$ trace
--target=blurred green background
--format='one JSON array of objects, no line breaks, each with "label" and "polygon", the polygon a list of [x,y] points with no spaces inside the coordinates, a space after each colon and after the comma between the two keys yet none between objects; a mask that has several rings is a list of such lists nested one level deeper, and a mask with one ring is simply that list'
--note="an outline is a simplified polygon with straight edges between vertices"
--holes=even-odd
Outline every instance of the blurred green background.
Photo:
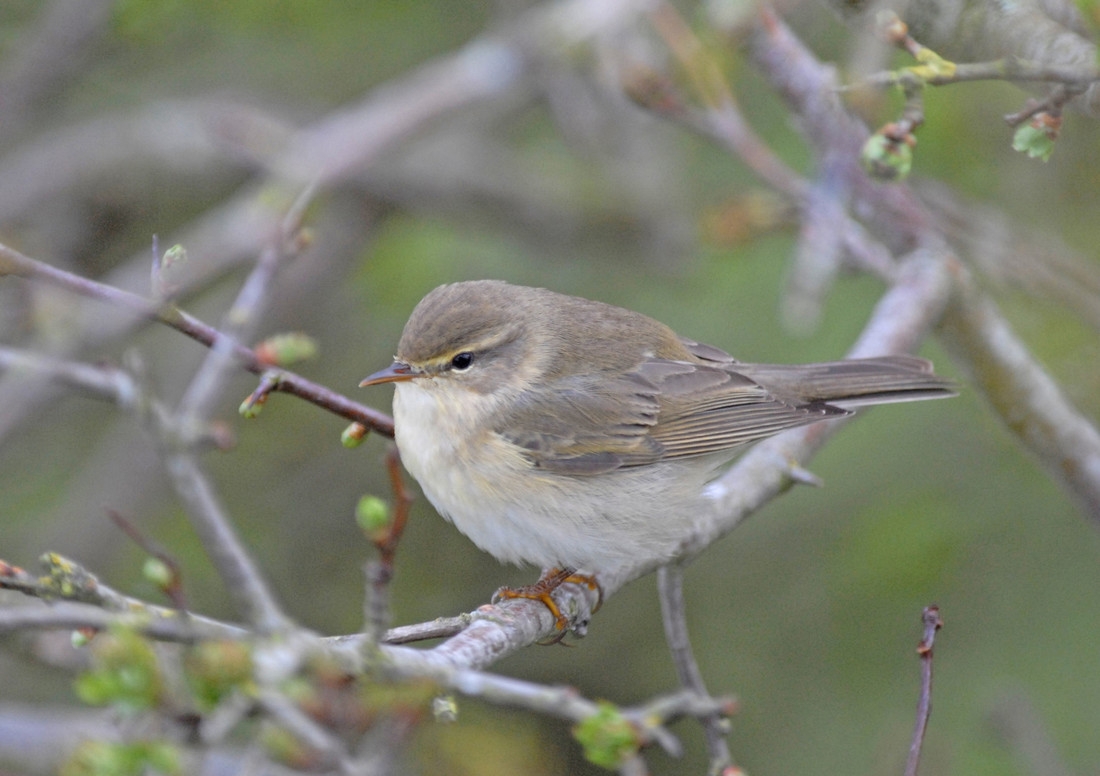
[{"label": "blurred green background", "polygon": [[[792,490],[706,553],[687,572],[687,597],[696,652],[712,691],[739,696],[729,744],[750,774],[897,774],[906,756],[917,697],[920,610],[937,602],[947,625],[936,646],[936,691],[922,772],[952,774],[1088,773],[1099,766],[1100,547],[1096,531],[966,387],[956,400],[878,408],[844,430],[810,465],[826,486]],[[319,340],[321,355],[298,372],[388,412],[390,388],[357,389],[358,380],[388,363],[407,314],[437,283],[492,276],[600,299],[649,313],[682,333],[751,361],[824,360],[842,355],[883,290],[874,279],[845,276],[830,295],[818,330],[799,337],[785,330],[778,311],[797,231],[784,221],[729,230],[761,190],[741,164],[707,143],[602,92],[580,55],[553,65],[517,94],[447,116],[399,144],[369,171],[322,195],[308,214],[316,243],[285,275],[263,331],[304,330]],[[166,248],[257,175],[257,159],[227,152],[219,164],[192,165],[183,145],[122,159],[36,195],[33,180],[3,172],[33,169],[33,153],[100,119],[162,111],[166,136],[180,116],[168,101],[221,100],[299,127],[519,16],[521,9],[505,4],[448,1],[299,3],[125,0],[111,4],[91,43],[73,46],[74,72],[28,107],[18,127],[0,130],[0,240],[42,260],[94,277],[140,277],[154,232]],[[0,379],[0,558],[28,567],[47,549],[73,556],[124,592],[157,598],[140,574],[143,555],[106,518],[105,507],[119,510],[183,561],[187,593],[196,611],[231,618],[228,600],[161,474],[151,442],[132,419],[101,403],[66,395],[35,403],[9,375]],[[362,623],[362,564],[373,552],[352,523],[354,503],[366,491],[388,496],[379,438],[349,452],[338,441],[344,422],[304,403],[277,394],[256,421],[239,420],[235,409],[255,383],[241,375],[219,412],[237,433],[237,449],[205,458],[241,533],[294,617],[324,634],[353,632]],[[968,84],[929,93],[915,170],[1003,213],[1010,224],[1037,239],[1057,238],[1095,258],[1100,164],[1096,122],[1071,115],[1052,161],[1043,165],[1012,153],[1002,114],[1019,108],[1024,95],[1004,85]],[[587,696],[631,704],[675,687],[651,576],[613,597],[574,648],[532,648],[499,664],[499,671],[543,682],[574,685]],[[458,726],[426,730],[414,747],[409,769],[438,773],[592,773],[563,724],[461,700]],[[398,624],[474,609],[499,586],[533,580],[534,571],[501,567],[439,518],[421,497],[401,547],[392,603]],[[995,284],[991,288],[1018,331],[1088,417],[1100,415],[1100,349],[1095,331],[1059,302]],[[4,344],[52,350],[80,337],[83,324],[65,295],[1,279],[0,330]],[[82,359],[115,361],[135,350],[166,400],[176,400],[205,351],[173,331],[151,328],[80,351]],[[806,169],[808,155],[782,107],[744,62],[730,53],[730,77],[748,118],[789,162]],[[68,676],[29,662],[11,642],[0,654],[0,701],[73,702]],[[848,32],[821,7],[798,4],[788,15],[821,56],[843,58],[851,42]],[[50,4],[9,0],[0,7],[0,62],[14,62]],[[185,299],[183,307],[216,324],[244,273],[233,268]],[[679,723],[687,756],[647,755],[655,774],[704,772],[703,738],[694,723]],[[1026,742],[1046,739],[1057,762],[1031,763]],[[947,375],[955,370],[933,340],[923,351]],[[41,173],[77,165],[61,153],[41,161]],[[684,3],[685,17],[702,25],[700,8]],[[103,152],[126,136],[107,133]]]}]

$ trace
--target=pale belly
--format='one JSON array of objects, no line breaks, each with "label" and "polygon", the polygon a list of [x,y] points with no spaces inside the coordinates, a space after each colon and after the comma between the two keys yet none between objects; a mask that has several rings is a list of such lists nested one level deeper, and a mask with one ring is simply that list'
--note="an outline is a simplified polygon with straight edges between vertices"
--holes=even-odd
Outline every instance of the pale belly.
[{"label": "pale belly", "polygon": [[689,532],[701,489],[709,474],[695,463],[666,462],[588,477],[550,473],[534,468],[521,452],[496,437],[471,443],[467,422],[442,411],[433,392],[408,383],[398,384],[394,402],[397,442],[405,465],[436,509],[479,547],[501,561],[545,567],[554,566],[601,572],[642,560],[669,559],[681,541]]}]

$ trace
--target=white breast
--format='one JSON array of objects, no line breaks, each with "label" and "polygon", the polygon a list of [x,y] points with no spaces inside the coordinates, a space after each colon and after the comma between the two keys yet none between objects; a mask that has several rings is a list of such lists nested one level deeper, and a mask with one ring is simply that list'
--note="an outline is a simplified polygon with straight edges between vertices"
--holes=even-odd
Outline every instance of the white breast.
[{"label": "white breast", "polygon": [[671,556],[688,529],[692,510],[707,473],[685,462],[667,462],[588,477],[549,473],[533,467],[520,450],[494,434],[472,435],[472,429],[486,428],[497,409],[488,396],[470,393],[464,396],[469,415],[459,416],[442,405],[440,388],[429,378],[395,384],[394,411],[397,441],[405,467],[417,480],[433,506],[484,551],[505,562],[601,571],[643,559]]}]

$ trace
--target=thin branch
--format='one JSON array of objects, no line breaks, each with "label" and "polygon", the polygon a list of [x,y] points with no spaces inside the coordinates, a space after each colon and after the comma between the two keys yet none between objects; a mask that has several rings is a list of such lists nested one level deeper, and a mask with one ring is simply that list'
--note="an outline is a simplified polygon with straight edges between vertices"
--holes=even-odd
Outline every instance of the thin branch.
[{"label": "thin branch", "polygon": [[289,209],[276,233],[272,235],[225,317],[225,325],[186,390],[173,417],[154,415],[153,431],[157,431],[166,469],[179,495],[187,507],[186,512],[207,553],[242,613],[262,634],[288,629],[292,625],[253,559],[239,538],[200,464],[195,446],[187,443],[194,430],[205,424],[231,373],[236,367],[236,351],[243,349],[237,342],[254,332],[278,270],[291,254],[290,245],[300,227],[302,213],[314,190],[309,186]]},{"label": "thin branch", "polygon": [[7,138],[28,124],[43,106],[72,79],[83,74],[86,57],[94,45],[110,27],[114,5],[110,0],[91,0],[74,4],[69,0],[54,0],[40,5],[42,9],[34,23],[19,31],[15,37],[14,55],[7,57],[0,75],[0,137]]},{"label": "thin branch", "polygon": [[989,721],[999,743],[1016,761],[1018,770],[1023,773],[1042,774],[1046,776],[1075,776],[1075,771],[1068,767],[1047,723],[1039,713],[1030,697],[1018,692],[1013,692],[997,700],[989,715]]},{"label": "thin branch", "polygon": [[1080,94],[1080,90],[1076,90],[1067,86],[1060,85],[1055,87],[1041,100],[1030,99],[1026,101],[1024,108],[1017,112],[1005,115],[1004,120],[1009,126],[1014,128],[1041,114],[1047,114],[1046,119],[1051,122],[1057,122],[1057,128],[1061,127],[1061,117],[1065,105]]},{"label": "thin branch", "polygon": [[[178,423],[153,402],[147,400],[133,403],[145,410],[139,414],[160,444],[166,469],[202,543],[242,613],[262,631],[267,632],[287,627],[289,623],[255,564],[234,531],[230,521],[189,444],[194,435],[191,428],[180,429]],[[27,273],[55,279],[69,287],[124,300],[132,305],[152,307],[150,303],[140,297],[60,271],[29,259],[16,252],[0,248],[0,262],[6,262],[19,274]],[[65,374],[71,380],[80,379],[85,386],[91,384],[96,376],[90,369],[60,371],[60,362],[50,362],[51,374]],[[0,275],[7,268],[0,263]]]},{"label": "thin branch", "polygon": [[396,446],[390,446],[386,454],[385,461],[393,495],[393,505],[388,524],[382,534],[372,538],[380,556],[366,564],[367,592],[365,603],[366,612],[364,630],[370,644],[378,643],[391,622],[389,586],[394,574],[395,554],[406,524],[413,497],[405,485],[402,473],[399,453]]},{"label": "thin branch", "polygon": [[909,188],[902,185],[883,185],[870,180],[859,164],[860,150],[869,136],[867,127],[847,111],[839,99],[835,69],[820,62],[769,7],[762,5],[748,38],[748,52],[753,62],[798,119],[798,125],[819,157],[827,153],[840,153],[849,161],[844,170],[852,196],[849,210],[860,213],[862,219],[874,225],[876,232],[894,254],[908,253],[921,245],[938,244],[931,218]]},{"label": "thin branch", "polygon": [[955,273],[955,291],[940,328],[941,338],[1009,429],[1044,465],[1052,479],[1063,485],[1086,515],[1100,521],[1100,434],[1090,420],[1073,407],[1060,388],[1019,339],[993,303],[978,290],[964,268],[958,267]]},{"label": "thin branch", "polygon": [[284,693],[262,687],[256,694],[256,700],[260,707],[270,718],[318,755],[318,761],[310,764],[318,768],[337,767],[339,773],[354,773],[350,768],[350,755],[342,741],[331,732],[314,720]]},{"label": "thin branch", "polygon": [[176,558],[161,545],[145,535],[129,520],[115,509],[108,509],[107,513],[112,522],[148,555],[164,564],[168,571],[170,577],[158,585],[176,608],[182,610],[189,610],[186,596],[182,587],[182,569]]},{"label": "thin branch", "polygon": [[0,276],[11,275],[29,278],[62,288],[83,297],[96,300],[131,313],[142,319],[160,322],[209,347],[226,342],[240,366],[253,374],[278,376],[275,390],[294,395],[342,417],[359,423],[385,436],[393,437],[393,422],[389,416],[353,401],[325,387],[284,369],[275,369],[249,348],[229,342],[217,330],[175,306],[161,304],[139,295],[70,273],[26,256],[0,243]]},{"label": "thin branch", "polygon": [[[744,162],[762,181],[797,204],[807,220],[800,243],[800,262],[815,262],[810,267],[793,269],[788,294],[796,293],[802,280],[819,295],[835,273],[837,257],[821,257],[816,248],[806,247],[823,235],[828,245],[838,244],[860,268],[889,281],[896,271],[894,259],[882,245],[876,242],[846,210],[860,139],[846,138],[854,126],[829,90],[835,82],[831,74],[822,74],[816,85],[826,91],[827,97],[792,89],[804,107],[812,108],[814,124],[810,137],[822,157],[820,180],[811,182],[788,166],[753,129],[742,113],[731,89],[719,71],[711,71],[709,93],[698,95],[704,105],[696,108],[669,79],[648,72],[626,87],[635,100],[657,114],[716,143]],[[651,18],[683,69],[698,69],[706,64],[703,45],[673,7],[664,2]],[[761,17],[766,24],[773,17],[765,12]],[[794,299],[787,299],[788,307],[796,305]]]},{"label": "thin branch", "polygon": [[39,375],[85,393],[93,397],[114,403],[124,409],[133,409],[138,399],[138,389],[130,375],[121,369],[104,365],[90,365],[50,356],[35,352],[0,346],[0,371]]},{"label": "thin branch", "polygon": [[[51,623],[48,612],[56,612],[67,623],[72,616],[100,618],[94,611],[102,611],[107,618],[125,615],[125,621],[175,623],[173,633],[191,626],[196,630],[184,640],[191,640],[201,634],[215,638],[241,638],[247,633],[238,626],[176,609],[155,605],[119,592],[104,583],[78,563],[55,553],[48,553],[42,557],[43,572],[41,576],[34,575],[19,567],[0,561],[0,589],[14,590],[28,596],[50,602],[60,601],[76,604],[80,608],[66,608],[54,602],[49,609],[20,608],[12,611],[41,613],[29,616],[44,627],[100,627],[90,623],[73,626]],[[6,616],[7,610],[0,610],[0,616]]]},{"label": "thin branch", "polygon": [[182,614],[176,610],[160,608],[161,615],[157,615],[157,608],[139,601],[142,608],[134,612],[108,611],[95,605],[75,602],[56,602],[48,606],[6,607],[0,610],[0,633],[16,633],[34,629],[65,630],[89,629],[99,631],[120,627],[137,631],[157,640],[190,644],[209,640],[244,639],[251,637],[251,632],[238,627],[207,618]]},{"label": "thin branch", "polygon": [[[683,568],[678,564],[670,564],[659,568],[657,575],[657,583],[665,635],[681,685],[686,689],[702,697],[710,697],[692,650],[686,619],[686,610],[683,594]],[[710,759],[709,773],[721,773],[732,764],[732,758],[725,737],[728,731],[726,715],[715,715],[701,718]]]},{"label": "thin branch", "polygon": [[210,479],[194,454],[166,449],[164,455],[165,468],[182,502],[203,547],[222,579],[239,612],[263,634],[285,629],[291,626],[255,562],[233,529],[231,521],[215,491]]},{"label": "thin branch", "polygon": [[[935,86],[977,81],[1044,82],[1062,84],[1073,87],[1085,87],[1100,80],[1100,70],[1051,64],[1010,57],[986,62],[952,63],[952,70],[922,76],[923,83]],[[879,87],[896,85],[905,78],[908,67],[898,71],[889,71],[871,74],[845,89],[873,86]]]},{"label": "thin branch", "polygon": [[[580,695],[575,689],[568,687],[554,687],[464,668],[457,668],[415,659],[416,651],[400,647],[400,654],[390,653],[395,659],[388,668],[398,675],[433,679],[448,689],[498,705],[512,706],[579,723],[600,713],[601,705]],[[668,723],[683,717],[708,718],[714,715],[727,716],[734,712],[735,702],[726,698],[711,698],[686,690],[651,699],[635,707],[619,709],[620,714],[636,729],[641,746],[656,742],[672,754],[678,754],[678,744],[665,727]]]},{"label": "thin branch", "polygon": [[917,776],[923,743],[931,711],[933,645],[936,633],[943,625],[939,615],[939,608],[933,605],[925,608],[922,613],[923,635],[917,650],[921,663],[921,686],[916,719],[905,770],[905,776]]},{"label": "thin branch", "polygon": [[234,351],[241,347],[239,343],[252,337],[259,322],[260,315],[270,293],[271,286],[280,267],[288,261],[296,250],[295,234],[300,230],[303,211],[315,191],[315,187],[309,185],[299,196],[287,212],[275,233],[269,240],[226,315],[217,340],[191,381],[177,408],[177,415],[184,428],[205,421],[223,391],[230,372],[237,367]]}]

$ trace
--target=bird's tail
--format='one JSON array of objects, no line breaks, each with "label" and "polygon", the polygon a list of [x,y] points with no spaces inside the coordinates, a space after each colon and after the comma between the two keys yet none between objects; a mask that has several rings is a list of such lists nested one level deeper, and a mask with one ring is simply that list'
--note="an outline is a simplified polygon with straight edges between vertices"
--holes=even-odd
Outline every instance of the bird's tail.
[{"label": "bird's tail", "polygon": [[799,403],[826,403],[843,408],[949,397],[957,394],[953,382],[934,374],[931,362],[914,356],[900,355],[799,365],[742,364],[731,365],[733,370],[754,380],[782,399]]}]

